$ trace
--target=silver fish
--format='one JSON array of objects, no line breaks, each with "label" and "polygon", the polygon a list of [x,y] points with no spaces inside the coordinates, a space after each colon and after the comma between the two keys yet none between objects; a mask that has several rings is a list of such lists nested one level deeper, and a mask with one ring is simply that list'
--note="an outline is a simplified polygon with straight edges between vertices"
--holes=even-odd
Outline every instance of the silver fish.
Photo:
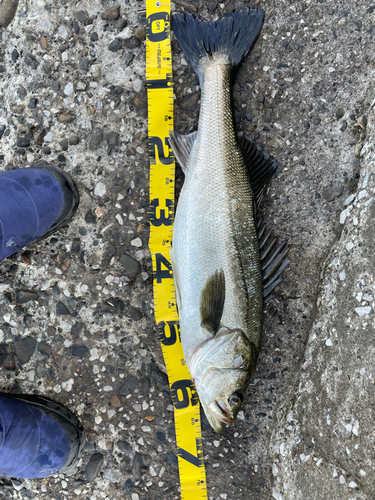
[{"label": "silver fish", "polygon": [[[207,418],[215,431],[221,432],[224,423],[233,424],[241,405],[246,386],[255,367],[260,345],[263,324],[264,272],[269,275],[266,289],[268,295],[280,280],[280,273],[287,263],[284,258],[287,248],[285,242],[275,248],[276,241],[257,219],[257,207],[267,184],[277,167],[274,160],[251,143],[245,145],[247,164],[236,139],[231,108],[230,82],[232,70],[250,50],[262,27],[264,14],[260,9],[242,8],[231,12],[216,22],[205,22],[188,13],[174,15],[173,26],[175,36],[199,77],[201,88],[201,102],[198,131],[186,136],[170,133],[170,142],[176,157],[185,172],[185,180],[178,203],[174,226],[171,256],[180,320],[181,337],[185,358]],[[263,262],[260,257],[260,245],[263,252]],[[267,266],[262,265],[268,257]]]}]

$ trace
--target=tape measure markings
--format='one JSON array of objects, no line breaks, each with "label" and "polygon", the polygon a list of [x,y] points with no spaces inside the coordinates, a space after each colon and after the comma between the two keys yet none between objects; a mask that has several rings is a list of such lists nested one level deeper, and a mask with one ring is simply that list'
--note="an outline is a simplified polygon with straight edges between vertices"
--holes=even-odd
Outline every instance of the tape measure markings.
[{"label": "tape measure markings", "polygon": [[148,149],[150,161],[150,236],[149,246],[152,256],[154,287],[154,311],[168,375],[175,416],[176,439],[178,450],[182,500],[199,500],[207,498],[203,448],[201,432],[199,399],[185,361],[180,336],[173,276],[169,253],[173,231],[174,209],[174,189],[175,169],[174,158],[169,143],[169,130],[173,129],[173,80],[170,41],[170,1],[161,2],[153,0],[147,0],[146,55],[146,70],[149,117],[148,121],[149,133]]}]

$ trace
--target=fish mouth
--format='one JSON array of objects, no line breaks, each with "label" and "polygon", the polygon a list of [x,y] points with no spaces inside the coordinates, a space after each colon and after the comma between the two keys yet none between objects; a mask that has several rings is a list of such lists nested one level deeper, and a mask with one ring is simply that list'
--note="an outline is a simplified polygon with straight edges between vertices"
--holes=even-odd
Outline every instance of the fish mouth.
[{"label": "fish mouth", "polygon": [[219,402],[215,400],[215,401],[208,406],[210,410],[217,419],[229,425],[233,425],[234,424],[234,420],[233,418],[229,416],[222,403]]}]

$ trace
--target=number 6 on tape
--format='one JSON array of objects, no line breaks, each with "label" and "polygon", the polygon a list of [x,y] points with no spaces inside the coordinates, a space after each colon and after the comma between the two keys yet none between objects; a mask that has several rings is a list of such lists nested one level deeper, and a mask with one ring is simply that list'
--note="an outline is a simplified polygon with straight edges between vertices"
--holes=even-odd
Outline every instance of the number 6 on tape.
[{"label": "number 6 on tape", "polygon": [[150,238],[149,245],[152,256],[154,284],[154,310],[169,381],[175,416],[176,437],[179,459],[179,468],[182,500],[200,500],[207,499],[206,482],[200,419],[200,405],[193,381],[187,368],[180,339],[178,318],[172,270],[169,253],[172,238],[174,211],[174,188],[175,170],[174,157],[169,144],[169,131],[173,129],[173,85],[172,62],[170,43],[170,1],[146,0],[147,18],[146,74],[148,98],[148,123],[149,141],[148,146],[150,165]]}]

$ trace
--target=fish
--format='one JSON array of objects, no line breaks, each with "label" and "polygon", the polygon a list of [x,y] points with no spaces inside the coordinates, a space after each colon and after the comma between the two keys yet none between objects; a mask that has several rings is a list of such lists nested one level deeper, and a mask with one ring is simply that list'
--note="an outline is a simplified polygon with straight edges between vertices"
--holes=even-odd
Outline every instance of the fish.
[{"label": "fish", "polygon": [[268,183],[279,166],[274,159],[248,138],[243,138],[241,147],[236,138],[231,107],[231,79],[235,69],[249,52],[261,30],[264,18],[263,10],[244,7],[233,11],[214,22],[207,22],[192,14],[184,13],[174,14],[172,21],[174,35],[198,76],[201,88],[201,99],[198,130],[185,136],[170,130],[169,141],[177,160],[184,172],[185,178],[177,206],[170,255],[176,291],[176,300],[179,314],[181,341],[185,358],[203,409],[212,428],[220,433],[226,424],[233,425],[243,402],[245,391],[256,365],[262,336],[264,299],[271,296],[273,289],[282,279],[281,273],[289,263],[287,239],[281,242],[265,226],[259,214],[258,208]]}]

